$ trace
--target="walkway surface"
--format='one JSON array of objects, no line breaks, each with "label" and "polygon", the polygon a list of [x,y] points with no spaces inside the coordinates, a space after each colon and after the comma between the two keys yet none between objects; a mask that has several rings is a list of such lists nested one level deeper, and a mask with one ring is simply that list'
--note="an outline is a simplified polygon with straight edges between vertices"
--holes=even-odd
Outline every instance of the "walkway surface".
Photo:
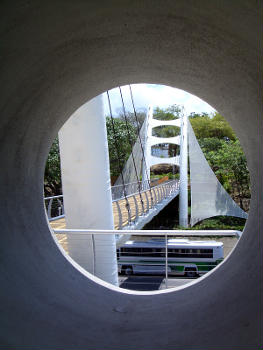
[{"label": "walkway surface", "polygon": [[[140,195],[136,194],[127,198],[130,208],[131,221],[136,218],[136,207],[135,202],[137,202],[137,208],[139,217],[147,210],[147,203],[146,194],[150,199],[150,190],[141,193],[143,202],[142,206]],[[122,221],[123,226],[128,225],[128,212],[126,206],[126,201],[127,200],[123,199],[118,201],[120,210],[121,211]],[[65,218],[61,218],[50,222],[51,227],[54,229],[63,229],[67,228],[66,226],[66,222]],[[116,201],[113,201],[113,205],[114,227],[115,229],[119,229],[119,225],[120,217],[119,212]],[[67,240],[66,235],[60,234],[56,234],[57,239],[67,253],[68,253]]]}]

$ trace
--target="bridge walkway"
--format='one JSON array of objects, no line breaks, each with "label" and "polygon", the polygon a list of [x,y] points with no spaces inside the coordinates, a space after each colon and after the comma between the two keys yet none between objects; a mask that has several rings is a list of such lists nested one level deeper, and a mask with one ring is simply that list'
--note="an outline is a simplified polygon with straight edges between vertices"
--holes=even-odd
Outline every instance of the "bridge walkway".
[{"label": "bridge walkway", "polygon": [[[146,223],[150,221],[152,217],[156,215],[174,198],[179,194],[179,182],[173,180],[151,188],[151,190],[146,190],[141,192],[143,203],[141,203],[141,199],[139,193],[133,194],[126,197],[130,208],[129,213],[126,206],[127,204],[125,197],[112,202],[113,207],[114,225],[114,229],[118,230],[129,229],[137,229],[143,227]],[[53,218],[50,224],[53,229],[67,229],[65,217],[60,217],[58,218]],[[59,234],[57,238],[62,247],[67,251],[67,235]]]}]

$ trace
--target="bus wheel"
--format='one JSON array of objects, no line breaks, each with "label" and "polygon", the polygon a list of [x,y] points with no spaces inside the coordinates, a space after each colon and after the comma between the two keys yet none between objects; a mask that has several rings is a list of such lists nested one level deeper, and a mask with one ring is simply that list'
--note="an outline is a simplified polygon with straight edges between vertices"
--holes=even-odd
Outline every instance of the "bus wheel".
[{"label": "bus wheel", "polygon": [[124,269],[124,273],[129,276],[130,275],[134,274],[133,273],[133,269],[132,266],[126,266]]},{"label": "bus wheel", "polygon": [[185,269],[185,273],[184,275],[189,278],[193,278],[198,276],[197,271],[194,269]]}]

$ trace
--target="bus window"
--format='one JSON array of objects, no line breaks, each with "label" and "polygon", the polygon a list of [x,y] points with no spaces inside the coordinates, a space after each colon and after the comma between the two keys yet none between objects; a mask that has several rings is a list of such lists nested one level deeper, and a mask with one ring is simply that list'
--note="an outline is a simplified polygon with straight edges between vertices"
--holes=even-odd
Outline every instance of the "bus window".
[{"label": "bus window", "polygon": [[202,258],[213,258],[213,249],[201,249],[201,254]]}]

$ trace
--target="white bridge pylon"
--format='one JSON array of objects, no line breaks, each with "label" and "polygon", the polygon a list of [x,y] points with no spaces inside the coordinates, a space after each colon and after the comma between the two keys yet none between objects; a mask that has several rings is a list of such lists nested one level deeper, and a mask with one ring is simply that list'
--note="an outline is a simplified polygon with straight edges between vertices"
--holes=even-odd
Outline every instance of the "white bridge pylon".
[{"label": "white bridge pylon", "polygon": [[[159,164],[169,164],[180,167],[180,191],[179,220],[180,226],[188,227],[188,189],[187,172],[188,168],[187,163],[187,156],[188,152],[187,147],[187,117],[184,115],[177,119],[164,121],[165,120],[158,120],[153,118],[153,111],[152,107],[149,107],[145,123],[146,123],[145,127],[144,144],[145,160],[142,175],[143,182],[150,178],[150,170],[151,166]],[[152,146],[159,144],[169,144],[180,145],[180,156],[160,158],[160,157],[152,156]],[[173,137],[159,137],[153,136],[153,129],[161,126],[174,126],[180,128],[180,135]]]},{"label": "white bridge pylon", "polygon": [[153,156],[151,150],[152,146],[160,144],[171,144],[180,145],[180,135],[174,137],[170,137],[166,138],[153,136],[152,133],[153,129],[160,126],[172,126],[181,127],[181,119],[171,120],[166,121],[154,119],[153,116],[153,110],[151,106],[148,109],[148,111],[145,123],[146,123],[145,131],[144,144],[145,160],[146,166],[144,163],[143,170],[143,181],[147,181],[147,179],[150,179],[150,170],[151,166],[163,163],[175,165],[180,166],[180,156],[170,157],[166,157],[164,158]]}]

